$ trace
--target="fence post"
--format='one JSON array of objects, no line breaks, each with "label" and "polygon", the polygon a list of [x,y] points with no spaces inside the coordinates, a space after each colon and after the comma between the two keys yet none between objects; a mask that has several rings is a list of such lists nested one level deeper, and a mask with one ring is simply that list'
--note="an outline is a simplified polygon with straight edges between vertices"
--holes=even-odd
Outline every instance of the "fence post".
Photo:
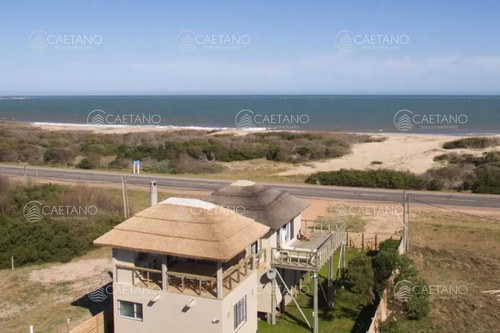
[{"label": "fence post", "polygon": [[361,242],[362,244],[361,243],[363,251],[364,249],[364,234],[363,232],[361,236],[362,236]]}]

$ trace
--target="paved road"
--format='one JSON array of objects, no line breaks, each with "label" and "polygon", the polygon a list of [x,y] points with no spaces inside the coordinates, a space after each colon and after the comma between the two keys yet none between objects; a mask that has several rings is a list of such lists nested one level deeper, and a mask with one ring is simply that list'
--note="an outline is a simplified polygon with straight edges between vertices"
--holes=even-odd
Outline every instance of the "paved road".
[{"label": "paved road", "polygon": [[[143,175],[135,175],[122,173],[80,170],[72,170],[56,168],[43,168],[27,167],[25,172],[28,176],[61,181],[88,182],[113,183],[121,183],[121,176],[126,175],[128,184],[148,186],[151,180],[156,180],[159,188],[177,188],[199,190],[215,190],[227,185],[230,181],[213,180],[189,178]],[[402,191],[379,189],[369,189],[363,188],[286,184],[267,183],[265,184],[280,190],[285,190],[294,195],[306,197],[312,197],[330,199],[334,201],[345,200],[359,200],[383,202],[400,202],[402,198]],[[410,195],[410,201],[414,203],[423,202],[434,205],[439,205],[471,207],[500,208],[500,195],[456,194],[416,191],[407,191]],[[23,176],[25,171],[23,166],[0,165],[0,175],[17,176]]]}]

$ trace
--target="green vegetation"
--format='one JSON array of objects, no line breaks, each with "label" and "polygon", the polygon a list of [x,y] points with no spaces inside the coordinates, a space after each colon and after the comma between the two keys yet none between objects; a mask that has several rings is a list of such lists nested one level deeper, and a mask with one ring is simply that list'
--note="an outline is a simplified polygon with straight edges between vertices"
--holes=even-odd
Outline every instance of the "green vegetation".
[{"label": "green vegetation", "polygon": [[[340,272],[337,272],[337,265],[334,265],[333,277],[338,276],[340,277],[334,282],[335,294],[334,302],[335,306],[331,310],[325,300],[321,291],[319,293],[319,333],[334,332],[344,333],[353,332],[366,332],[371,322],[370,314],[373,314],[373,305],[365,306],[360,300],[357,294],[346,288],[341,288]],[[276,326],[268,325],[264,319],[258,322],[258,333],[273,333],[277,332],[298,333],[306,333],[311,332],[295,304],[292,302],[285,309],[285,313],[278,317]],[[313,286],[312,279],[309,281],[304,283],[303,291],[309,291],[305,294],[299,293],[297,297],[298,303],[312,325],[312,308]],[[326,292],[327,286],[327,264],[319,271],[319,282],[323,287]],[[362,254],[361,250],[350,248],[346,249],[346,261],[349,265],[352,259]],[[334,253],[334,262],[338,262],[339,250]]]},{"label": "green vegetation", "polygon": [[495,138],[481,137],[471,137],[469,138],[464,138],[444,143],[442,147],[445,149],[482,149],[496,146],[500,144],[499,140]]},{"label": "green vegetation", "polygon": [[[24,186],[12,184],[5,178],[0,178],[0,269],[10,267],[11,255],[15,260],[16,267],[31,263],[60,262],[66,262],[77,256],[81,255],[93,248],[93,240],[104,233],[123,220],[119,215],[120,201],[112,198],[101,189],[90,189],[84,186],[68,187],[51,184],[33,185],[29,184]],[[37,200],[46,208],[41,220],[37,222],[28,222],[23,213],[25,205],[33,200]],[[90,205],[95,208],[87,209]]]},{"label": "green vegetation", "polygon": [[[390,239],[380,243],[379,251],[362,254],[352,259],[348,266],[346,276],[346,284],[349,290],[358,296],[357,300],[366,306],[372,303],[374,310],[387,287],[394,288],[389,282],[394,273],[392,272],[398,272],[394,277],[394,283],[405,280],[421,287],[422,290],[429,289],[424,279],[419,276],[412,259],[406,255],[400,256],[397,249],[399,241]],[[412,299],[407,302],[403,302],[395,297],[391,291],[389,304],[396,306],[400,309],[398,313],[398,321],[413,320],[419,320],[427,316],[430,310],[430,307],[427,293],[415,293]],[[389,321],[382,326],[381,332],[392,332],[399,330],[398,323],[394,324]]]},{"label": "green vegetation", "polygon": [[379,188],[423,190],[439,191],[444,189],[460,191],[471,191],[475,193],[481,193],[500,194],[500,151],[485,152],[482,156],[476,156],[469,154],[460,154],[452,153],[435,156],[434,161],[445,163],[444,167],[436,168],[429,170],[424,175],[417,175],[410,172],[404,172],[384,169],[374,170],[350,170],[342,169],[338,171],[320,172],[310,175],[305,179],[305,183],[314,184],[345,186]]},{"label": "green vegetation", "polygon": [[348,266],[346,276],[346,280],[348,287],[352,292],[356,293],[359,297],[358,301],[363,304],[371,303],[374,299],[374,295],[373,291],[374,285],[374,273],[372,267],[371,258],[365,255],[361,255],[352,259]]},{"label": "green vegetation", "polygon": [[293,163],[340,157],[350,152],[352,143],[371,142],[375,140],[368,135],[343,134],[323,132],[310,133],[275,132],[253,133],[244,136],[224,134],[220,135],[212,131],[181,130],[173,132],[153,132],[118,134],[105,134],[73,131],[69,132],[61,131],[48,132],[31,126],[28,131],[25,125],[0,123],[0,162],[24,162],[33,165],[41,165],[45,164],[65,166],[75,166],[82,169],[111,168],[117,169],[130,168],[133,160],[141,160],[144,171],[175,174],[188,173],[194,174],[207,173],[220,173],[225,170],[219,162],[245,161],[264,158],[270,161]]},{"label": "green vegetation", "polygon": [[304,182],[312,184],[330,185],[379,188],[400,189],[411,189],[415,190],[432,189],[432,184],[428,183],[423,177],[408,172],[380,169],[382,170],[368,170],[364,171],[360,170],[350,170],[342,169],[338,171],[321,172],[311,175]]},{"label": "green vegetation", "polygon": [[500,151],[485,152],[482,156],[476,156],[469,154],[462,154],[452,153],[439,155],[434,158],[434,161],[446,163],[445,167],[428,170],[425,177],[428,179],[439,180],[444,188],[460,191],[472,191],[476,193],[483,193],[500,194]]}]

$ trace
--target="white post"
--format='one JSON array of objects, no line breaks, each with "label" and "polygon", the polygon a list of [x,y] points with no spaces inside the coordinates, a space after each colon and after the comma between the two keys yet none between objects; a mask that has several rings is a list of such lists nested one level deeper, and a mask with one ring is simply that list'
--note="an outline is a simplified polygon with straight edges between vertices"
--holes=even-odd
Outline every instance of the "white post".
[{"label": "white post", "polygon": [[317,271],[313,273],[314,286],[313,305],[313,333],[318,333],[318,276]]},{"label": "white post", "polygon": [[167,265],[167,257],[168,256],[164,255],[162,257],[162,287],[163,291],[167,291],[168,290],[168,286]]},{"label": "white post", "polygon": [[152,206],[156,205],[158,201],[157,196],[157,182],[155,181],[151,181],[150,184],[150,196],[151,194],[150,200],[151,206]]},{"label": "white post", "polygon": [[[113,282],[118,282],[117,271],[118,271],[117,268],[117,263],[116,258],[113,258],[112,260],[113,278]],[[113,250],[113,257],[115,253]]]},{"label": "white post", "polygon": [[34,326],[32,325],[30,325],[30,333],[34,333]]},{"label": "white post", "polygon": [[137,174],[140,174],[140,160],[138,160],[137,163]]}]

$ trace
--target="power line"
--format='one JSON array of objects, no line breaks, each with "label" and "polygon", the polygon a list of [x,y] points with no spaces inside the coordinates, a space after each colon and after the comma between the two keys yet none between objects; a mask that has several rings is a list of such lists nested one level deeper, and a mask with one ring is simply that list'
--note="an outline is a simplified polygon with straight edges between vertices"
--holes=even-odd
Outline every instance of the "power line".
[{"label": "power line", "polygon": [[452,212],[468,216],[482,219],[487,220],[494,222],[499,222],[499,220],[483,216],[467,213],[450,208],[443,206],[431,203],[421,200],[412,197],[412,201],[413,200],[426,205],[438,208]]}]

